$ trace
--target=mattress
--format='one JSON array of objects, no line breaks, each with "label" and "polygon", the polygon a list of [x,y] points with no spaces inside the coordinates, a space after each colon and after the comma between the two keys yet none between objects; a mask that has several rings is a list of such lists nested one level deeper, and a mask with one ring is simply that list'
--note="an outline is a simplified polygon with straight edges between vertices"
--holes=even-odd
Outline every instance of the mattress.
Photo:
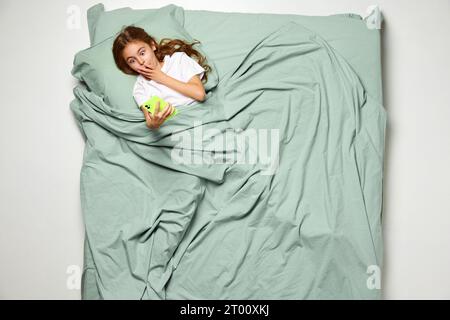
[{"label": "mattress", "polygon": [[[80,185],[83,216],[86,229],[82,291],[83,299],[377,299],[381,298],[380,277],[383,261],[382,214],[384,139],[387,115],[382,103],[380,30],[369,28],[361,16],[352,13],[321,16],[188,10],[175,6],[172,17],[195,39],[199,40],[218,74],[206,101],[182,110],[171,124],[154,133],[147,129],[141,112],[111,102],[92,85],[80,83],[75,89],[71,108],[86,139]],[[199,128],[210,133],[210,138],[242,137],[243,131],[270,139],[270,147],[278,146],[275,164],[223,162],[213,163],[173,163],[173,150],[180,149],[195,157],[200,149],[178,145],[173,139],[197,134]],[[127,8],[105,11],[102,3],[90,7],[88,14],[91,48],[102,44],[122,26],[145,19],[160,8],[139,10]],[[79,52],[74,61],[73,75],[81,81],[87,80],[86,61]],[[237,155],[236,146],[224,143],[212,155]],[[212,146],[201,140],[200,150]],[[252,153],[252,146],[243,151]]]}]

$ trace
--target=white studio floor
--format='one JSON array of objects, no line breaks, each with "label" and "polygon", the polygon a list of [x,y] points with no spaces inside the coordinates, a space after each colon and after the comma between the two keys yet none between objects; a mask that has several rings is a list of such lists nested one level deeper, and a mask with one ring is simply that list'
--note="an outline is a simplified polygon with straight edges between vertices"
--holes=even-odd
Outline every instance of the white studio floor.
[{"label": "white studio floor", "polygon": [[[84,142],[69,107],[75,82],[70,73],[74,54],[89,45],[85,10],[101,0],[40,1],[4,0],[0,4],[0,25],[2,33],[0,69],[2,73],[1,80],[2,111],[0,130],[1,165],[0,238],[0,299],[80,299],[80,289],[69,279],[81,271],[83,252],[83,228],[79,195],[79,175],[83,156]],[[305,1],[283,0],[260,0],[211,2],[206,0],[151,1],[115,1],[103,1],[107,10],[128,6],[136,9],[162,6],[173,2],[187,10],[202,10],[244,12],[293,13],[305,15],[325,15],[350,12],[365,16],[367,7],[378,3],[384,15],[382,38],[384,104],[388,113],[384,183],[384,211],[385,265],[382,284],[385,299],[450,299],[450,183],[450,0],[380,0],[376,2],[361,0],[311,0]],[[73,30],[66,28],[67,10],[72,5],[79,6],[82,13],[80,29]]]}]

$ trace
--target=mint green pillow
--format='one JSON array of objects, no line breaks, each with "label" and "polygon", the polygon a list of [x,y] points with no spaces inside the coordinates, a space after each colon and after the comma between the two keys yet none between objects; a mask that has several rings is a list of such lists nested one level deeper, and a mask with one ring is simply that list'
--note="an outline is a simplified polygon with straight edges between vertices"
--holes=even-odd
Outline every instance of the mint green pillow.
[{"label": "mint green pillow", "polygon": [[[146,17],[150,19],[154,17],[158,14],[158,8],[154,9],[134,9],[127,7],[106,11],[102,3],[98,3],[87,10],[87,19],[91,44],[92,45],[96,44],[118,32],[123,25],[129,25]],[[185,22],[184,10],[182,7],[171,4],[167,6],[171,8],[169,14],[183,26]]]},{"label": "mint green pillow", "polygon": [[[73,67],[71,73],[77,79],[86,83],[90,90],[103,98],[105,102],[115,109],[136,111],[136,103],[132,95],[132,91],[136,80],[136,76],[125,74],[117,68],[113,58],[112,49],[113,43],[115,38],[122,26],[111,36],[88,48],[80,51],[74,56]],[[144,29],[159,42],[163,38],[175,38],[193,42],[194,40],[184,28],[176,19],[173,14],[178,7],[172,4],[157,9],[149,15],[135,23],[130,24]],[[219,81],[217,70],[213,62],[209,59],[207,54],[202,50],[201,45],[196,44],[194,47],[207,58],[207,63],[211,66],[212,70],[208,75],[208,80],[204,85],[207,94],[216,87]]]}]

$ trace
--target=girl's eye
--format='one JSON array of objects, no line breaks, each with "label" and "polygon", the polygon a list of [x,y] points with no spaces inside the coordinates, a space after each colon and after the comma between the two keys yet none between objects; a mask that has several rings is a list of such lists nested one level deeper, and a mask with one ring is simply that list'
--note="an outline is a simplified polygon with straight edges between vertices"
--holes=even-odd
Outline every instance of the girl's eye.
[{"label": "girl's eye", "polygon": [[145,51],[141,51],[141,55],[144,55]]}]

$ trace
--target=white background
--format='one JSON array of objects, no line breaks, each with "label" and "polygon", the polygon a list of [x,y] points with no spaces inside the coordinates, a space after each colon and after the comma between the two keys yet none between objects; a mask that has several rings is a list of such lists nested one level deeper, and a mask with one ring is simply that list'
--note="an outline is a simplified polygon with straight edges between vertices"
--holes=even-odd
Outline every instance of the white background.
[{"label": "white background", "polygon": [[[100,1],[77,0],[67,1],[35,1],[1,0],[0,5],[1,54],[0,65],[1,80],[0,149],[0,299],[80,299],[80,290],[69,290],[66,285],[69,265],[82,266],[83,229],[79,195],[79,178],[84,142],[69,107],[75,82],[70,73],[75,52],[90,46],[85,13],[88,7]],[[334,1],[253,0],[249,1],[175,1],[104,1],[106,10],[127,6],[134,8],[157,8],[173,2],[187,10],[201,10],[241,12],[291,13],[306,15],[326,15],[338,13],[354,13],[365,16],[368,5],[379,4],[384,16],[382,39],[384,105],[388,113],[384,184],[384,213],[385,265],[382,288],[385,299],[450,299],[450,15],[450,0]],[[66,27],[67,7],[78,4],[82,13],[80,30],[71,30]]]}]

